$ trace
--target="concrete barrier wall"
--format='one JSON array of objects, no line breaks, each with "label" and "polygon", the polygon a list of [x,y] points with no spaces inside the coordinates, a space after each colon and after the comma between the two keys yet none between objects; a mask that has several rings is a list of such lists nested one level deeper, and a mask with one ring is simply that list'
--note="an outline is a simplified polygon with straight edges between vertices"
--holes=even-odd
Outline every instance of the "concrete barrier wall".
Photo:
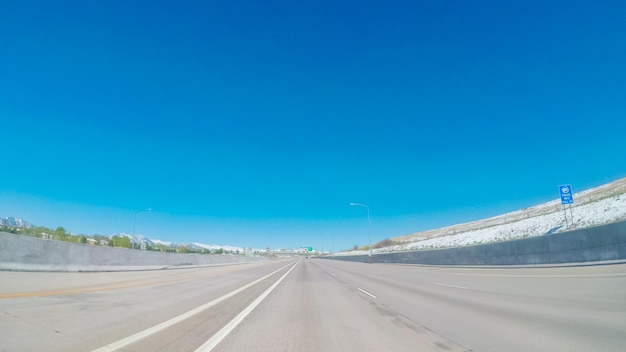
[{"label": "concrete barrier wall", "polygon": [[333,259],[342,260],[369,262],[441,265],[525,265],[588,262],[626,259],[626,221],[589,228],[571,231],[557,234],[489,244],[433,250],[428,250],[394,253],[375,254],[371,259],[367,255],[349,256],[337,256]]},{"label": "concrete barrier wall", "polygon": [[31,237],[0,232],[0,270],[15,270],[26,271],[31,270],[54,271],[103,271],[160,269],[177,266],[196,265],[213,265],[266,260],[266,258],[237,255],[183,254],[175,253],[166,253],[99,246],[93,246]]}]

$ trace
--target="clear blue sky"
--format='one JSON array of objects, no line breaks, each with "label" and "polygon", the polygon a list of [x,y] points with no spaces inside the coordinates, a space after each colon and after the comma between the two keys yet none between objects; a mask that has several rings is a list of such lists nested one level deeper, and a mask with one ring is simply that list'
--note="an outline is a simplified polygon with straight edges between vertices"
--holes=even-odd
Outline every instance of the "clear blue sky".
[{"label": "clear blue sky", "polygon": [[137,233],[164,240],[258,247],[313,247],[338,250],[368,243],[366,209],[348,206],[351,201],[367,204],[371,207],[373,241],[495,215],[558,198],[557,184],[572,183],[575,192],[626,176],[626,1],[310,1],[228,1],[13,1],[0,4],[0,129],[1,135],[0,216],[17,216],[37,225],[62,226],[71,233],[104,234],[132,232],[136,210],[155,209],[137,216]]}]

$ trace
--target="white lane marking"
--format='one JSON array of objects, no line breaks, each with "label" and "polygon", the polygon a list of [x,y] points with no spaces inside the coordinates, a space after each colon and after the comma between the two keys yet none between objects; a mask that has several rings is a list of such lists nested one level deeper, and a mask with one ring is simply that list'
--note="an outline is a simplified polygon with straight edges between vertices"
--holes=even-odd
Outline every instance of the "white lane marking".
[{"label": "white lane marking", "polygon": [[330,273],[330,276],[331,274],[334,278],[335,277],[337,276],[333,273]]},{"label": "white lane marking", "polygon": [[446,284],[440,283],[432,283],[435,285],[447,287],[461,289],[467,290],[470,288],[459,286]]},{"label": "white lane marking", "polygon": [[376,296],[368,292],[367,291],[360,288],[358,288],[358,290],[367,295],[375,299],[377,298]]},{"label": "white lane marking", "polygon": [[196,350],[195,352],[210,352],[225,338],[231,333],[234,328],[238,325],[261,303],[290,273],[298,264],[300,262],[296,262],[293,267],[271,286],[260,296],[212,337]]},{"label": "white lane marking", "polygon": [[277,273],[292,264],[289,264],[257,280],[238,289],[216,299],[180,315],[170,319],[164,322],[130,336],[92,351],[93,352],[110,352],[115,351],[165,329],[189,318],[225,300],[234,296],[239,293]]}]

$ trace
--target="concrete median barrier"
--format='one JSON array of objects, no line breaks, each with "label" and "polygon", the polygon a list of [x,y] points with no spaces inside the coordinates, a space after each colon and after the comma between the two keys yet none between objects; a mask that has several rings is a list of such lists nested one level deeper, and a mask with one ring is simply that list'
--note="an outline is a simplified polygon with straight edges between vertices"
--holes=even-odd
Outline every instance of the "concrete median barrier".
[{"label": "concrete median barrier", "polygon": [[463,247],[405,252],[375,254],[370,260],[367,255],[347,256],[337,256],[333,259],[365,262],[421,264],[430,265],[522,265],[576,263],[619,260],[626,260],[626,221],[622,221],[605,225],[555,234],[518,240]]},{"label": "concrete median barrier", "polygon": [[231,264],[263,260],[266,258],[240,255],[185,254],[175,253],[167,253],[100,246],[94,246],[57,241],[0,232],[0,270],[31,271],[105,271],[162,269],[174,267]]}]

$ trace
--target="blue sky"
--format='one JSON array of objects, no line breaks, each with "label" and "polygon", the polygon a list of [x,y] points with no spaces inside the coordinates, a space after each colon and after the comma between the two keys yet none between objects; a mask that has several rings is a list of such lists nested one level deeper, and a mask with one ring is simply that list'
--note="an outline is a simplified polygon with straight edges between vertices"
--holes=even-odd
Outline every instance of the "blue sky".
[{"label": "blue sky", "polygon": [[351,201],[367,204],[371,208],[373,241],[495,215],[558,198],[557,184],[570,183],[576,192],[626,176],[626,3],[618,1],[416,1],[364,2],[322,1],[300,2],[262,1],[117,1],[21,2],[0,4],[0,123],[3,169],[0,178],[0,216],[17,216],[37,225],[62,226],[72,233],[132,233],[136,211],[153,208],[137,215],[137,233],[164,240],[274,248],[308,246],[337,250],[368,243],[366,208],[348,206]]}]

